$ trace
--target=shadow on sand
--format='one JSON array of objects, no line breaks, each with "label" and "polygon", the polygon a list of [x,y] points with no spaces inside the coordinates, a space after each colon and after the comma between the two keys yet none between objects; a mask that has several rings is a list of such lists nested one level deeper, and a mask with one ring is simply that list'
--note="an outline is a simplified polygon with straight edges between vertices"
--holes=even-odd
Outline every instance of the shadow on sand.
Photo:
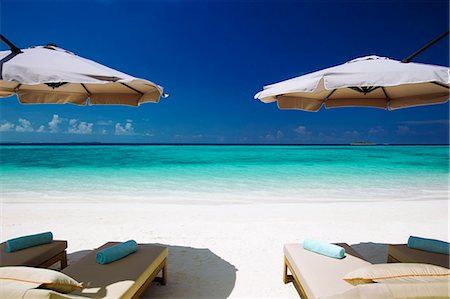
[{"label": "shadow on sand", "polygon": [[[155,244],[168,247],[169,251],[168,262],[168,281],[167,285],[163,286],[158,283],[154,282],[150,285],[140,298],[206,298],[217,299],[229,297],[234,287],[236,280],[236,274],[237,270],[235,266],[224,260],[206,248],[197,248],[159,244]],[[68,254],[68,260],[70,265],[91,252],[89,249]]]},{"label": "shadow on sand", "polygon": [[368,243],[363,243],[353,244],[350,246],[354,249],[359,253],[369,262],[373,264],[387,263],[388,248],[388,244],[377,243],[367,242]]}]

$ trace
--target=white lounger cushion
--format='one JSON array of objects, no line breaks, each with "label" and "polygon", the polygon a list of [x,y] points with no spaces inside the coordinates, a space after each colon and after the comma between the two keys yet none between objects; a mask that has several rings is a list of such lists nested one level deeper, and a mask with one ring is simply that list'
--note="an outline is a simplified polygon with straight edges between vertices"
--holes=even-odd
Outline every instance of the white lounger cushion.
[{"label": "white lounger cushion", "polygon": [[321,255],[304,249],[302,244],[288,244],[284,245],[284,254],[293,269],[309,299],[317,299],[322,298],[347,291],[355,287],[341,279],[347,274],[355,270],[372,264],[359,258],[347,254],[345,258],[341,259],[336,259]]},{"label": "white lounger cushion", "polygon": [[383,283],[420,282],[432,282],[445,281],[450,283],[450,270],[446,268],[434,265],[417,263],[389,263],[387,264],[377,264],[355,270],[350,273],[347,273],[343,279],[353,285],[377,282]]},{"label": "white lounger cushion", "polygon": [[23,298],[28,291],[39,287],[67,293],[81,288],[81,284],[76,281],[72,278],[60,272],[50,269],[38,268],[22,266],[8,266],[4,267],[0,267],[0,298],[3,299]]},{"label": "white lounger cushion", "polygon": [[442,282],[429,282],[425,283],[421,282],[409,283],[372,283],[355,286],[350,290],[343,293],[334,295],[323,299],[372,299],[376,298],[389,299],[423,299],[428,298],[432,299],[439,298],[450,298],[450,292],[449,288],[450,286],[448,282],[440,281]]},{"label": "white lounger cushion", "polygon": [[168,251],[167,247],[150,244],[138,244],[138,250],[126,257],[106,265],[101,265],[96,262],[96,253],[101,250],[116,244],[118,242],[110,242],[95,250],[73,264],[61,271],[83,283],[83,289],[69,294],[74,295],[82,296],[90,298],[115,299],[119,298],[124,299],[132,298],[139,289],[164,260],[168,255]]},{"label": "white lounger cushion", "polygon": [[67,294],[62,294],[51,290],[41,289],[31,289],[27,291],[25,295],[22,299],[88,299],[90,298],[73,295]]}]

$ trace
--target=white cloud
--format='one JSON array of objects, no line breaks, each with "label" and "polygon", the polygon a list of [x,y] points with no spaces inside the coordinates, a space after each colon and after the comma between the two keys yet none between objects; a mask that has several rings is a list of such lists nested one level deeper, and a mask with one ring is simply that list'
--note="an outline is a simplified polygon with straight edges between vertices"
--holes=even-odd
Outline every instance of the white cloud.
[{"label": "white cloud", "polygon": [[267,140],[268,141],[273,141],[275,140],[275,136],[273,134],[269,133],[263,137],[260,138]]},{"label": "white cloud", "polygon": [[45,132],[45,126],[43,125],[41,125],[36,132],[41,133]]},{"label": "white cloud", "polygon": [[309,130],[308,132],[305,126],[299,126],[293,130],[299,135],[304,136],[310,135],[312,134]]},{"label": "white cloud", "polygon": [[32,132],[33,130],[31,123],[31,122],[25,119],[21,118],[19,118],[19,123],[20,124],[16,125],[16,131],[19,132]]},{"label": "white cloud", "polygon": [[14,129],[14,124],[13,124],[10,122],[7,121],[0,124],[0,132],[4,132],[11,131]]},{"label": "white cloud", "polygon": [[387,131],[381,126],[376,126],[374,127],[369,129],[368,134],[371,135],[383,135],[387,133]]},{"label": "white cloud", "polygon": [[344,136],[349,137],[355,138],[360,136],[360,132],[359,132],[355,130],[351,131],[348,131],[344,132]]},{"label": "white cloud", "polygon": [[[177,134],[173,136],[178,139],[183,139],[187,140],[192,139],[201,139],[207,137],[205,138],[210,137],[212,136],[205,136],[202,134],[185,135]],[[151,133],[150,137],[155,135]],[[149,136],[148,134],[147,136]]]},{"label": "white cloud", "polygon": [[409,125],[431,125],[435,124],[442,125],[449,125],[449,120],[447,119],[439,119],[437,120],[430,120],[412,121],[405,121],[401,122],[402,124]]},{"label": "white cloud", "polygon": [[68,129],[68,133],[73,134],[92,134],[93,127],[93,123],[81,122],[79,122],[79,124],[77,119],[71,119],[69,122],[70,127]]},{"label": "white cloud", "polygon": [[51,133],[55,133],[59,131],[59,124],[63,121],[60,117],[59,119],[59,115],[55,114],[54,114],[52,119],[48,124],[49,130]]},{"label": "white cloud", "polygon": [[267,133],[265,136],[261,136],[258,138],[263,139],[264,139],[268,141],[273,141],[282,139],[284,136],[283,132],[279,130],[274,134],[271,132]]},{"label": "white cloud", "polygon": [[413,133],[412,132],[408,126],[402,125],[397,127],[397,134],[401,135],[405,135]]},{"label": "white cloud", "polygon": [[108,126],[113,124],[113,121],[111,120],[99,120],[98,122],[97,120],[97,125],[102,126]]},{"label": "white cloud", "polygon": [[277,139],[280,139],[284,137],[284,133],[282,131],[278,130],[276,135]]},{"label": "white cloud", "polygon": [[133,135],[134,133],[134,129],[132,123],[127,120],[126,124],[123,126],[122,127],[121,123],[116,123],[115,128],[115,134],[118,135]]}]

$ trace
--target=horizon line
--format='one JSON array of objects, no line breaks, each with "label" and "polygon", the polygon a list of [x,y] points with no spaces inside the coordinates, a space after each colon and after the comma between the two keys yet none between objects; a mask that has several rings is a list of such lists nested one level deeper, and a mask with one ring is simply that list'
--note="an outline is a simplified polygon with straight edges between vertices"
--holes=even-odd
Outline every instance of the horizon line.
[{"label": "horizon line", "polygon": [[139,143],[141,142],[133,143],[115,143],[105,142],[107,143],[99,142],[58,142],[54,143],[44,142],[0,142],[0,146],[31,146],[35,145],[42,146],[54,145],[58,146],[67,145],[81,146],[85,145],[96,146],[121,146],[119,145],[138,146],[353,146],[357,147],[380,146],[449,146],[449,143],[385,143],[363,144],[339,143],[332,143],[328,144],[324,143],[313,144],[289,143],[218,143]]}]

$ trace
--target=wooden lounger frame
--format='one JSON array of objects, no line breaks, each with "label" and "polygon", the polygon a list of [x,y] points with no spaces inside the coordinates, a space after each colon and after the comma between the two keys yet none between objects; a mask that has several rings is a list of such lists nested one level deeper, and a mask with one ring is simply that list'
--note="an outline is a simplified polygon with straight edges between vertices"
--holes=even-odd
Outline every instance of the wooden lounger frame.
[{"label": "wooden lounger frame", "polygon": [[[296,289],[302,299],[308,299],[308,296],[307,296],[305,291],[301,285],[300,281],[298,277],[286,257],[285,255],[284,257],[283,278],[283,282],[286,284],[290,282],[292,282]],[[334,244],[345,248],[347,254],[354,256],[363,260],[365,260],[366,259],[357,252],[349,245],[345,243],[336,243]],[[292,274],[287,274],[290,273]]]},{"label": "wooden lounger frame", "polygon": [[[450,269],[449,259],[450,259],[449,255],[439,253],[423,251],[418,249],[412,249],[407,247],[407,244],[388,244],[388,252],[387,263],[422,263],[431,264],[443,267]],[[422,252],[419,256],[412,254],[411,253],[415,252]],[[405,255],[400,252],[408,253]]]},{"label": "wooden lounger frame", "polygon": [[47,268],[58,262],[60,262],[60,266],[62,270],[63,269],[66,267],[67,267],[67,253],[65,249],[64,251],[54,256],[40,264],[36,267],[43,268]]},{"label": "wooden lounger frame", "polygon": [[[150,284],[150,283],[154,281],[159,283],[162,285],[166,285],[167,281],[167,258],[164,258],[164,259],[158,267],[152,273],[131,298],[134,299],[140,298],[140,297]],[[156,276],[160,273],[158,272],[162,272],[162,277],[158,277]]]},{"label": "wooden lounger frame", "polygon": [[[283,280],[284,284],[288,284],[286,283],[292,282],[296,289],[302,299],[308,299],[308,298],[305,292],[300,283],[300,281],[297,276],[293,270],[293,269],[286,257],[284,257],[284,261]],[[290,274],[288,274],[288,270]]]},{"label": "wooden lounger frame", "polygon": [[[70,295],[77,295],[86,298],[109,298],[113,295],[108,294],[108,286],[113,286],[122,281],[126,281],[126,284],[113,287],[109,290],[114,294],[114,298],[131,299],[140,298],[153,281],[166,286],[168,278],[167,271],[168,248],[165,246],[149,244],[138,244],[138,249],[137,253],[131,255],[129,264],[126,260],[117,261],[118,264],[106,265],[98,265],[96,261],[96,254],[101,250],[121,243],[117,242],[108,242],[94,250],[61,272],[81,282],[85,283],[87,290],[76,290],[70,293]],[[126,269],[122,272],[122,268],[131,267]],[[142,250],[138,250],[142,247]]]},{"label": "wooden lounger frame", "polygon": [[[68,264],[67,259],[67,241],[63,240],[53,240],[53,244],[43,244],[29,248],[25,248],[16,252],[9,252],[6,250],[7,242],[0,243],[0,266],[23,266],[43,268],[48,268],[56,263],[60,262],[60,270],[66,268]],[[27,252],[21,257],[23,251]],[[55,244],[56,248],[51,247]]]}]

